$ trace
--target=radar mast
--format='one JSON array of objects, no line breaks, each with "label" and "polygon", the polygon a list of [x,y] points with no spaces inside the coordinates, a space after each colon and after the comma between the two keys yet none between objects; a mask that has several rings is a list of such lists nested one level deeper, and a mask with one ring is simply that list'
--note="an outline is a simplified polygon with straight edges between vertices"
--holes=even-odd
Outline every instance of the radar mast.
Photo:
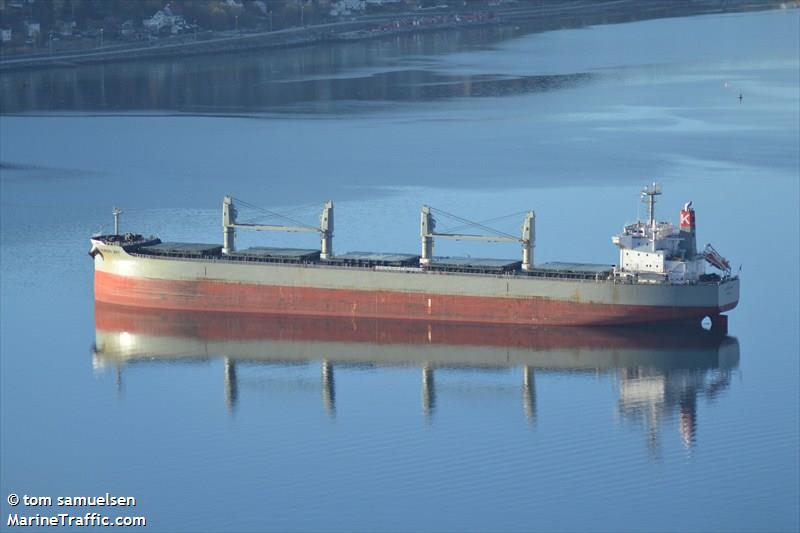
[{"label": "radar mast", "polygon": [[656,228],[655,213],[656,196],[661,195],[661,185],[654,182],[652,184],[644,188],[641,192],[642,201],[648,204],[649,224],[650,228],[654,232]]}]

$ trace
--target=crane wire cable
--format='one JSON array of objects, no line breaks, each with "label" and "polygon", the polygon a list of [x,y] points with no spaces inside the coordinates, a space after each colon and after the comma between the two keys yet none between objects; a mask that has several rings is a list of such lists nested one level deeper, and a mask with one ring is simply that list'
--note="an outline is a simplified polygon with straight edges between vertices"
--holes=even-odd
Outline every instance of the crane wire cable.
[{"label": "crane wire cable", "polygon": [[[519,216],[527,213],[527,211],[522,211],[513,213],[506,215],[485,220],[478,222],[478,224],[486,224],[496,222],[505,219]],[[467,224],[458,226],[441,230],[444,232],[449,233],[453,233],[473,226],[473,224]]]},{"label": "crane wire cable", "polygon": [[276,217],[289,222],[297,226],[312,230],[319,231],[319,228],[309,225],[290,217],[269,210],[242,200],[238,198],[232,197],[237,203],[246,207],[263,212],[270,216]]},{"label": "crane wire cable", "polygon": [[489,233],[491,233],[497,236],[501,236],[515,240],[520,240],[519,237],[510,234],[470,220],[447,212],[437,208],[430,207],[431,211],[435,213],[450,217],[466,225],[480,228]]}]

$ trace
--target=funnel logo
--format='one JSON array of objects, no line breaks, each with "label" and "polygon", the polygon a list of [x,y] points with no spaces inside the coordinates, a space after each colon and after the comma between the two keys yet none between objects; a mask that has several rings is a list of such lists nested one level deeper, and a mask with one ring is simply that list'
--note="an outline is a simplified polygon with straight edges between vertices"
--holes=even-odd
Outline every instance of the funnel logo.
[{"label": "funnel logo", "polygon": [[689,210],[681,210],[680,215],[680,228],[689,227],[694,227],[694,215],[693,211]]}]

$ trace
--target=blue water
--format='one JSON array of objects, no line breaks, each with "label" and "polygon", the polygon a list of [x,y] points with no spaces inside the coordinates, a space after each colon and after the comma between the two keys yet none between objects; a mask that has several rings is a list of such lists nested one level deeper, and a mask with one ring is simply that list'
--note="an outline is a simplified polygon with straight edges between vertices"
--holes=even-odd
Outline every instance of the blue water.
[{"label": "blue water", "polygon": [[[800,264],[800,14],[794,9],[649,21],[539,33],[529,31],[467,32],[245,55],[3,74],[0,125],[0,351],[0,508],[7,523],[6,495],[133,495],[139,500],[134,514],[148,517],[148,530],[654,530],[798,531],[800,487],[799,333]],[[372,360],[345,363],[332,357],[341,345],[314,345],[307,362],[282,360],[302,344],[255,343],[242,361],[187,329],[172,338],[111,330],[112,337],[130,344],[126,358],[98,351],[88,236],[111,227],[111,206],[123,207],[122,229],[195,242],[218,242],[221,197],[230,194],[313,223],[324,199],[336,201],[335,250],[418,251],[419,208],[424,203],[479,220],[533,208],[537,214],[536,261],[617,262],[610,236],[645,212],[637,191],[654,180],[664,184],[658,217],[676,221],[679,207],[691,199],[697,211],[700,244],[710,242],[741,271],[742,296],[728,324],[739,357],[723,358],[718,349],[640,347],[630,360],[614,343],[591,342],[546,364],[547,347],[534,347],[529,355],[535,376],[535,415],[524,393],[523,363],[502,361],[502,349],[477,350],[477,364],[442,365],[408,347],[413,360],[387,363],[380,348],[365,346]],[[442,241],[436,254],[517,257],[518,246]],[[240,234],[240,245],[315,246],[314,236]],[[334,380],[322,377],[322,359],[332,359]],[[499,221],[499,228],[516,234],[521,220]],[[444,350],[452,358],[469,352],[457,344]],[[226,355],[236,368],[226,379]]]}]

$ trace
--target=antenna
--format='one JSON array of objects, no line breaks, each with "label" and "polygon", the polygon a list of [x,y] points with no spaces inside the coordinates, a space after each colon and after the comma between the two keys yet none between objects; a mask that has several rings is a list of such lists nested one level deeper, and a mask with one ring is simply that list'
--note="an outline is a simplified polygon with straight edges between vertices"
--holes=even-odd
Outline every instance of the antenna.
[{"label": "antenna", "polygon": [[649,219],[649,224],[651,228],[655,229],[655,207],[656,199],[655,197],[662,194],[660,185],[653,181],[652,185],[646,186],[641,192],[642,201],[648,203]]},{"label": "antenna", "polygon": [[114,216],[114,235],[119,235],[119,218],[123,211],[116,207],[114,207],[112,211],[112,215]]}]

